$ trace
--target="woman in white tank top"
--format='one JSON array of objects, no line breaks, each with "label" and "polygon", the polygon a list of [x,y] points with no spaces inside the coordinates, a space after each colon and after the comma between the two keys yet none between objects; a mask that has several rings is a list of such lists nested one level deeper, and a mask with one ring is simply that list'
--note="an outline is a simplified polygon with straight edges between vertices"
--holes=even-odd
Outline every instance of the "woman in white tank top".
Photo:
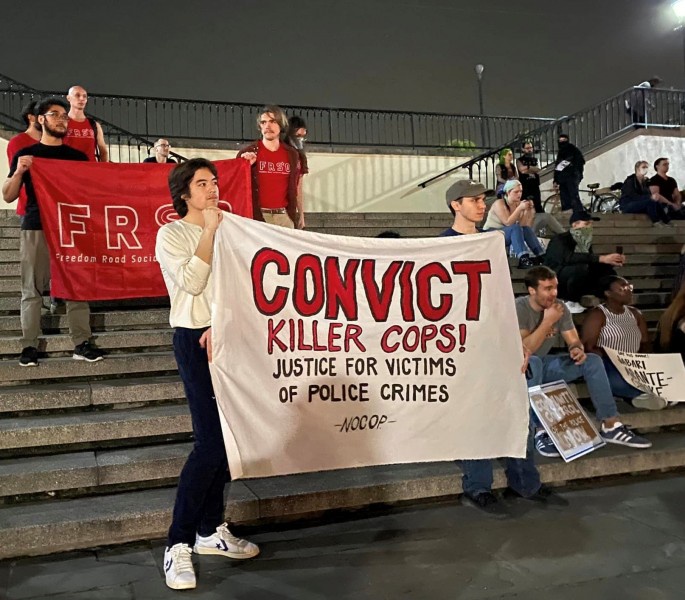
[{"label": "woman in white tank top", "polygon": [[588,313],[582,327],[582,339],[586,352],[594,352],[602,357],[613,394],[624,399],[638,408],[659,409],[666,407],[666,401],[656,395],[643,393],[625,381],[610,359],[606,355],[602,348],[608,348],[618,351],[637,353],[646,352],[649,340],[646,320],[640,311],[631,305],[633,301],[633,286],[624,278],[614,275],[601,278],[597,286],[598,295],[605,298],[605,302]]}]

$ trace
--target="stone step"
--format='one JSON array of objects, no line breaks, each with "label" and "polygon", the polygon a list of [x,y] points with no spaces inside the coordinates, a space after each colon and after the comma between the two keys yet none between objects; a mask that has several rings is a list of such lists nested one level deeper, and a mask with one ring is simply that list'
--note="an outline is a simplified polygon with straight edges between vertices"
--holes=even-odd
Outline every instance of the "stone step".
[{"label": "stone step", "polygon": [[[123,300],[97,301],[89,303],[92,310],[101,310],[110,309],[119,310],[127,308],[145,307],[158,308],[170,306],[168,297],[158,297],[156,298],[142,298]],[[11,296],[0,296],[0,312],[19,312],[20,298],[18,294]],[[46,295],[43,300],[46,307],[49,307],[49,299]]]},{"label": "stone step", "polygon": [[[373,504],[452,498],[461,491],[461,471],[454,462],[373,467],[238,481],[231,483],[227,504],[227,512],[234,523],[253,523],[260,520],[304,517],[324,510],[360,508]],[[163,537],[169,525],[175,493],[175,488],[161,488],[73,499],[61,499],[0,506],[0,559],[31,555],[38,555]],[[543,481],[550,485],[564,485],[570,481],[681,468],[685,463],[685,436],[677,432],[651,436],[654,446],[647,451],[609,445],[568,464],[558,459],[541,459],[538,466]],[[494,489],[505,486],[504,470],[498,466],[495,470]]]},{"label": "stone step", "polygon": [[[171,348],[173,337],[173,329],[168,328],[164,329],[101,332],[96,334],[92,337],[98,347],[109,352],[114,351],[150,348],[157,350]],[[39,336],[38,349],[41,356],[46,354],[49,356],[55,353],[73,353],[74,345],[69,334],[55,334]],[[23,346],[20,336],[16,336],[0,337],[0,357],[6,357],[20,354]]]},{"label": "stone step", "polygon": [[37,383],[0,387],[0,413],[17,413],[107,405],[116,405],[135,404],[183,399],[185,395],[183,386],[177,374],[167,376],[131,377],[93,381],[66,383]]},{"label": "stone step", "polygon": [[10,237],[6,238],[0,237],[0,249],[5,250],[19,250],[19,241],[18,237],[14,238],[15,237]]},{"label": "stone step", "polygon": [[55,380],[80,377],[91,379],[106,376],[140,373],[155,373],[176,371],[177,367],[172,352],[150,352],[109,356],[100,362],[90,363],[75,360],[69,357],[41,359],[37,367],[20,367],[16,359],[0,361],[0,383],[8,384],[12,383],[35,382],[42,380]]},{"label": "stone step", "polygon": [[35,456],[0,460],[0,496],[10,496],[45,493],[51,494],[56,491],[83,488],[94,488],[117,484],[140,484],[178,477],[192,447],[192,443],[186,442],[118,449],[89,451],[43,456]]},{"label": "stone step", "polygon": [[54,446],[60,446],[116,440],[144,438],[182,434],[188,434],[192,432],[190,417],[187,406],[183,404],[123,410],[109,410],[60,415],[53,415],[22,417],[12,417],[0,419],[0,450],[12,451],[29,448],[33,449]]},{"label": "stone step", "polygon": [[20,259],[19,253],[19,249],[4,249],[0,248],[0,263],[18,263]]},{"label": "stone step", "polygon": [[661,243],[640,243],[634,244],[618,237],[614,243],[593,243],[593,251],[597,254],[602,254],[616,252],[616,245],[623,245],[623,253],[631,256],[634,254],[659,254],[670,253],[677,256],[678,261],[683,242]]},{"label": "stone step", "polygon": [[[159,329],[169,326],[169,308],[150,308],[145,310],[115,310],[104,312],[91,312],[90,322],[92,331],[97,332],[103,331],[130,330],[145,328],[151,328]],[[46,312],[41,319],[42,330],[46,332],[67,331],[68,327],[66,315],[52,315]],[[21,331],[20,315],[6,315],[0,317],[0,332],[15,331]]]}]

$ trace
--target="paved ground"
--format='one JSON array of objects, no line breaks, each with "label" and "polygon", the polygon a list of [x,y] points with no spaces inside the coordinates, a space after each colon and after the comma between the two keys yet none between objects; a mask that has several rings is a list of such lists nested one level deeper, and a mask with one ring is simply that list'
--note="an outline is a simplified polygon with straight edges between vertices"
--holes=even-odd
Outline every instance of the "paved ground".
[{"label": "paved ground", "polygon": [[685,593],[685,476],[671,476],[650,480],[627,480],[609,485],[563,492],[570,506],[543,508],[521,501],[509,504],[513,517],[497,521],[472,508],[454,502],[335,516],[335,522],[308,523],[302,526],[279,526],[251,532],[249,537],[262,545],[262,555],[253,561],[231,562],[219,557],[194,557],[198,576],[197,590],[176,593],[166,588],[161,575],[162,541],[98,550],[0,562],[0,600],[49,598],[53,600],[150,600],[185,597],[228,600],[419,599],[441,600],[494,599],[558,600],[633,599],[645,600],[682,599]]}]

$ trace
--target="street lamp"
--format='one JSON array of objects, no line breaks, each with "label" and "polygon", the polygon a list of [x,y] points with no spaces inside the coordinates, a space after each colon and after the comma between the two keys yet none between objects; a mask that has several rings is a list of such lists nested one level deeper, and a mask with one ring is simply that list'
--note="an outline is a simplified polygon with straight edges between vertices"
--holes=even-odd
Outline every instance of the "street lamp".
[{"label": "street lamp", "polygon": [[[478,86],[479,110],[481,125],[481,141],[484,147],[489,148],[489,144],[486,138],[486,129],[484,117],[483,91],[482,80],[484,69],[484,65],[478,63],[475,67],[475,72],[477,76]],[[685,4],[685,0],[680,1]]]},{"label": "street lamp", "polygon": [[685,0],[676,0],[671,3],[671,7],[677,19],[678,19],[679,25],[676,29],[681,31],[683,36],[684,67],[685,65]]}]

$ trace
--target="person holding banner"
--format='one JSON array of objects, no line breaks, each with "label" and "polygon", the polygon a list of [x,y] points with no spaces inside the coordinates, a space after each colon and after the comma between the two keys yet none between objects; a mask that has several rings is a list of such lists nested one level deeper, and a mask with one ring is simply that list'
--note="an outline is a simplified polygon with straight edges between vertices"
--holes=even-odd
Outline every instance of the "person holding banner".
[{"label": "person holding banner", "polygon": [[180,476],[164,560],[166,585],[175,590],[196,588],[196,578],[191,559],[192,553],[217,555],[237,559],[250,559],[260,552],[256,545],[232,535],[224,521],[224,491],[226,476],[230,476],[218,409],[209,370],[211,357],[210,308],[212,300],[211,267],[215,234],[222,220],[223,213],[218,207],[218,183],[216,167],[208,160],[196,158],[176,166],[169,174],[169,187],[175,209],[181,218],[159,228],[155,251],[171,300],[170,323],[175,329],[173,345],[180,376],[183,382],[193,425],[194,445]]},{"label": "person holding banner", "polygon": [[[59,98],[47,98],[37,105],[37,119],[42,128],[41,142],[18,151],[11,164],[9,176],[2,188],[3,197],[6,202],[13,202],[24,187],[27,196],[26,211],[21,223],[20,242],[21,284],[21,297],[20,314],[22,330],[22,350],[19,360],[20,367],[38,366],[38,338],[41,331],[40,324],[43,292],[48,289],[50,278],[50,266],[49,253],[42,227],[38,204],[30,173],[33,157],[38,158],[80,161],[87,161],[87,157],[81,152],[62,144],[67,131],[68,104]],[[75,347],[73,359],[94,362],[102,360],[105,354],[91,342],[90,310],[87,302],[66,301],[66,313],[70,334]]]},{"label": "person holding banner", "polygon": [[604,303],[590,311],[583,323],[582,332],[582,339],[585,350],[598,355],[602,358],[613,394],[624,399],[636,407],[652,410],[659,410],[665,408],[667,404],[666,400],[654,394],[644,393],[627,383],[611,360],[606,355],[602,348],[610,348],[617,351],[635,353],[648,351],[648,328],[645,318],[639,310],[631,305],[633,298],[633,286],[621,276],[607,276],[598,281],[597,292],[606,299]]},{"label": "person holding banner", "polygon": [[[459,180],[446,191],[446,203],[454,218],[452,227],[442,232],[441,236],[471,235],[479,232],[476,226],[483,219],[485,211],[485,196],[488,192],[482,184],[469,180]],[[507,493],[512,496],[545,503],[549,502],[566,503],[549,489],[541,484],[539,473],[534,463],[533,454],[533,430],[529,421],[529,433],[525,458],[505,458],[506,466],[505,470],[508,486]],[[463,498],[464,502],[494,516],[506,516],[507,512],[501,505],[492,491],[493,477],[492,461],[488,459],[461,460]],[[542,381],[542,362],[538,357],[529,356],[524,345],[524,353],[528,358],[528,364],[525,370],[528,387],[540,385]]]},{"label": "person holding banner", "polygon": [[[597,354],[586,355],[574,324],[568,307],[557,299],[558,283],[555,272],[543,265],[529,269],[524,280],[529,295],[515,299],[520,332],[524,345],[543,361],[543,384],[561,380],[571,383],[581,378],[585,379],[598,418],[601,422],[600,436],[607,442],[643,449],[651,447],[651,442],[633,432],[621,422],[603,362]],[[535,443],[538,452],[544,456],[554,457],[559,455],[550,438],[544,431],[537,431]],[[559,343],[559,335],[568,348],[568,353],[549,354],[553,347]]]},{"label": "person holding banner", "polygon": [[298,212],[297,188],[300,171],[300,157],[297,150],[286,142],[288,121],[282,109],[277,106],[265,106],[257,119],[257,125],[261,135],[261,139],[243,148],[238,152],[237,157],[247,159],[251,166],[254,219],[291,229],[304,227],[304,215],[301,207],[298,219]]}]

